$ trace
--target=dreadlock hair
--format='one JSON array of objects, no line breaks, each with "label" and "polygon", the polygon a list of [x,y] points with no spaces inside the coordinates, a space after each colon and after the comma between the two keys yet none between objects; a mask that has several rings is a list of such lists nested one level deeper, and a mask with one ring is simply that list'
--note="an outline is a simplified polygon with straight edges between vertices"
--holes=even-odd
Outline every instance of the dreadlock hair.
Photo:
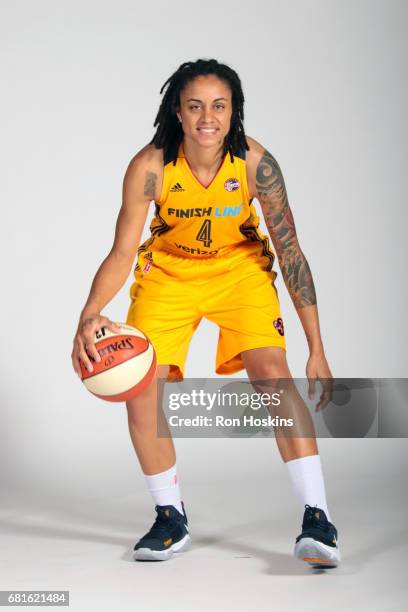
[{"label": "dreadlock hair", "polygon": [[175,166],[179,146],[183,139],[183,132],[181,124],[178,120],[176,112],[180,105],[180,93],[186,84],[198,76],[212,74],[225,81],[230,87],[232,94],[232,112],[230,129],[224,140],[224,155],[228,152],[233,163],[233,154],[249,148],[245,135],[243,124],[244,114],[244,97],[239,76],[232,68],[213,59],[199,59],[194,62],[185,62],[170,76],[160,89],[160,95],[167,87],[154,123],[154,127],[158,126],[155,135],[149,144],[154,144],[156,148],[163,148],[165,158],[172,160]]}]

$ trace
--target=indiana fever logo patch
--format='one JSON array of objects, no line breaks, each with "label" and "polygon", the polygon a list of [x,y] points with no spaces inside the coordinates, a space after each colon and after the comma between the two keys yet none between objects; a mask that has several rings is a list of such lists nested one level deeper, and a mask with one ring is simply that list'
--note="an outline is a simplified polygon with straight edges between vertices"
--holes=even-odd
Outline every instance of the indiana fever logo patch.
[{"label": "indiana fever logo patch", "polygon": [[282,318],[279,317],[278,319],[274,320],[273,324],[275,328],[282,337],[284,334],[284,327]]},{"label": "indiana fever logo patch", "polygon": [[240,186],[240,185],[239,181],[235,178],[230,178],[225,181],[224,186],[225,190],[229,191],[233,191],[237,190]]}]

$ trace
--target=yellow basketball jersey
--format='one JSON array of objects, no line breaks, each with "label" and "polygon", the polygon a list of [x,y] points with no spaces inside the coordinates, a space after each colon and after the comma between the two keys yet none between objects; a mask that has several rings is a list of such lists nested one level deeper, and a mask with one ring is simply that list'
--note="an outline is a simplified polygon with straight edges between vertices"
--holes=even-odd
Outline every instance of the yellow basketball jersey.
[{"label": "yellow basketball jersey", "polygon": [[272,270],[274,255],[269,246],[269,239],[259,232],[259,218],[249,195],[246,171],[245,150],[234,155],[232,162],[228,151],[225,156],[212,182],[205,188],[191,170],[181,142],[175,164],[172,160],[164,160],[163,182],[160,197],[155,203],[155,215],[150,226],[151,236],[139,248],[138,253],[148,257],[149,252],[158,249],[185,257],[202,258],[219,256],[249,241],[261,243],[263,255],[267,256],[265,269]]}]

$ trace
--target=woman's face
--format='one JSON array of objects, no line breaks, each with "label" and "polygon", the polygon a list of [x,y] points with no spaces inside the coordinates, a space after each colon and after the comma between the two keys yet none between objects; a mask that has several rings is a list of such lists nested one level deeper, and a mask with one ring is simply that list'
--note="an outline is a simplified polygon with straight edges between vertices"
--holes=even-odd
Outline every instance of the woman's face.
[{"label": "woman's face", "polygon": [[181,124],[185,138],[189,138],[200,146],[211,147],[223,144],[225,136],[229,133],[232,113],[232,99],[230,87],[226,82],[213,75],[205,75],[197,77],[188,83],[180,93],[180,107],[177,113],[178,118],[182,120]]}]

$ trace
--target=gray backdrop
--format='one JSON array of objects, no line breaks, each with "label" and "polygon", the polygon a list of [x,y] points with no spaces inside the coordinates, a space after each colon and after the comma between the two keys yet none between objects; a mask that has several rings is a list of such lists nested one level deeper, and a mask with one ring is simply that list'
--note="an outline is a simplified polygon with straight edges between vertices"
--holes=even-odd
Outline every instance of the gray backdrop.
[{"label": "gray backdrop", "polygon": [[[2,563],[9,571],[0,588],[70,588],[63,579],[47,582],[50,564],[44,556],[41,580],[30,582],[39,566],[38,554],[27,560],[25,548],[15,554],[19,570],[9,569],[16,536],[70,540],[82,539],[71,525],[82,516],[113,530],[127,512],[126,537],[116,542],[121,552],[149,524],[152,508],[129,438],[124,405],[105,404],[87,393],[71,368],[70,355],[78,318],[98,266],[111,248],[116,218],[121,204],[122,179],[130,159],[153,135],[153,123],[160,101],[159,88],[181,62],[211,56],[236,68],[244,85],[246,132],[268,148],[281,165],[301,244],[315,279],[323,339],[330,368],[336,377],[406,377],[406,269],[407,49],[407,3],[402,1],[271,1],[190,3],[81,1],[59,2],[26,0],[1,3],[1,197],[2,319],[3,339],[0,465],[4,524],[11,540]],[[282,515],[292,517],[290,536],[281,549],[288,552],[301,518],[273,440],[204,440],[176,440],[181,485],[197,524],[202,519],[197,501],[204,490],[212,519],[222,506],[227,524],[231,498],[255,518],[267,500],[271,508],[279,502]],[[374,504],[387,497],[398,516],[407,495],[389,480],[406,477],[406,440],[323,440],[320,446],[333,518],[340,517],[344,530],[353,522],[349,504],[355,504],[363,523]],[[277,283],[287,336],[288,360],[293,376],[304,376],[308,352],[302,328],[279,272]],[[214,377],[217,328],[203,320],[191,344],[186,376]],[[132,275],[104,312],[116,321],[125,321]],[[47,533],[32,527],[41,511],[45,525],[59,525]],[[385,581],[384,596],[403,587]],[[250,502],[242,503],[242,492],[252,483]],[[373,488],[361,496],[361,475]],[[95,584],[104,583],[102,574],[95,573]],[[138,514],[143,517],[137,525],[130,519]],[[241,602],[250,595],[243,587]],[[36,538],[34,551],[43,546]]]}]

